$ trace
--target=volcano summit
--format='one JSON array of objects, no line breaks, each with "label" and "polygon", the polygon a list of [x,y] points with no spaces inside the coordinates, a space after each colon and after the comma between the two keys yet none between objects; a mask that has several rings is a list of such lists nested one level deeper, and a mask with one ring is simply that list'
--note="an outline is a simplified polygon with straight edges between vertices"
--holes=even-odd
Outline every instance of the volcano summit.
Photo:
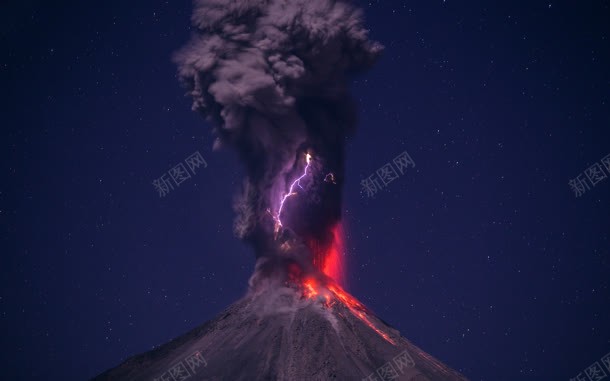
[{"label": "volcano summit", "polygon": [[395,330],[376,317],[357,301],[340,289],[317,288],[315,293],[304,292],[298,288],[270,284],[262,290],[251,290],[245,297],[228,308],[215,319],[152,351],[131,358],[121,365],[98,376],[94,381],[111,380],[283,380],[289,381],[330,380],[409,380],[416,381],[467,380],[463,376],[447,367],[405,339]]}]

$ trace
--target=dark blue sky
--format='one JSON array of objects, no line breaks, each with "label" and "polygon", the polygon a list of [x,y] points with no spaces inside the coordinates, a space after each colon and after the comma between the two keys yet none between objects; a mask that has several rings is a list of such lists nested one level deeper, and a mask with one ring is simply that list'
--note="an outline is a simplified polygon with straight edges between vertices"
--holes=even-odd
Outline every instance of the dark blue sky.
[{"label": "dark blue sky", "polygon": [[[362,3],[372,37],[387,47],[376,68],[354,80],[353,93],[359,104],[359,130],[349,144],[344,207],[348,249],[348,289],[415,344],[475,380],[569,380],[610,352],[610,171],[604,169],[606,177],[577,198],[567,183],[610,154],[610,2],[598,0],[583,2],[549,1],[485,2],[385,0]],[[98,3],[61,1],[2,4],[0,22],[2,103],[0,217],[2,232],[0,322],[3,332],[0,378],[16,380],[85,380],[133,355],[165,342],[210,319],[243,294],[255,260],[249,248],[233,237],[231,202],[243,174],[233,152],[212,152],[210,126],[193,111],[177,80],[170,55],[189,39],[191,2],[187,1],[139,1]],[[360,182],[406,149],[417,164],[370,199],[361,193]],[[150,183],[198,150],[209,165],[161,199]]]}]

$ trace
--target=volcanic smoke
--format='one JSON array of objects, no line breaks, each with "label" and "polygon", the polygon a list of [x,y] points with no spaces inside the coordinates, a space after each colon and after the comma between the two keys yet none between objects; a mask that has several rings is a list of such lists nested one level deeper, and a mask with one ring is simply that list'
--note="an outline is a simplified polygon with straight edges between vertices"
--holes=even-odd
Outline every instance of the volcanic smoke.
[{"label": "volcanic smoke", "polygon": [[292,276],[286,272],[296,264],[300,273],[318,277],[318,272],[328,276],[337,275],[340,255],[335,255],[340,242],[341,195],[344,173],[344,155],[346,138],[355,130],[355,108],[348,92],[349,76],[372,65],[383,49],[379,43],[370,40],[362,22],[361,12],[345,1],[317,0],[201,0],[195,2],[192,20],[195,30],[190,42],[175,55],[179,77],[193,100],[193,109],[204,114],[213,125],[216,137],[215,147],[230,146],[236,150],[245,166],[247,176],[234,205],[237,214],[233,228],[237,236],[253,245],[258,261],[251,284],[271,276],[285,280]]},{"label": "volcanic smoke", "polygon": [[355,128],[355,109],[348,92],[348,77],[373,65],[382,50],[381,45],[370,40],[362,22],[361,12],[343,0],[199,0],[195,2],[192,20],[195,31],[190,42],[175,55],[179,77],[193,100],[193,109],[204,114],[213,125],[216,137],[215,148],[226,146],[236,150],[246,169],[246,177],[234,206],[237,215],[234,226],[235,234],[253,246],[257,259],[248,294],[215,319],[154,350],[132,358],[100,375],[95,380],[191,379],[196,380],[350,380],[364,379],[427,380],[465,380],[462,376],[419,349],[382,321],[343,289],[343,233],[341,221],[341,191],[344,180],[344,153],[346,140]]}]

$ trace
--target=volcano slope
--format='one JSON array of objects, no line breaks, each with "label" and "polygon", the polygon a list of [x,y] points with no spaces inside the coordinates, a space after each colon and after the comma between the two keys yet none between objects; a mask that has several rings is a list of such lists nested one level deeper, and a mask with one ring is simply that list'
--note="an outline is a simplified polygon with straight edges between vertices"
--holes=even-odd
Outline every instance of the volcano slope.
[{"label": "volcano slope", "polygon": [[294,287],[282,286],[249,293],[212,320],[153,350],[130,358],[117,367],[109,370],[93,379],[97,381],[106,380],[177,380],[297,380],[415,380],[419,381],[466,380],[464,376],[443,364],[402,337],[398,331],[382,321],[350,295],[338,287],[305,290]]}]

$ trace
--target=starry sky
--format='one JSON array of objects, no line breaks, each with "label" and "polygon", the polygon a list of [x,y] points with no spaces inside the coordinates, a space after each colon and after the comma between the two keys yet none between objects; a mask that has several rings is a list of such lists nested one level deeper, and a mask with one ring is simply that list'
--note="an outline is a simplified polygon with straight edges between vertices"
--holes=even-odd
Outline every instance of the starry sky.
[{"label": "starry sky", "polygon": [[[610,171],[602,160],[610,154],[610,17],[610,1],[508,1],[356,1],[363,7],[372,38],[386,45],[384,55],[372,70],[353,79],[352,89],[359,108],[359,130],[348,145],[344,214],[347,243],[347,289],[418,346],[474,380],[570,380],[610,352]],[[232,151],[212,151],[211,127],[195,113],[178,82],[171,55],[189,39],[191,2],[148,0],[92,2],[8,1],[0,13],[0,74],[2,102],[0,216],[2,247],[0,267],[0,320],[2,343],[0,378],[16,380],[85,380],[131,356],[151,349],[207,321],[244,294],[254,263],[252,251],[232,235],[232,199],[244,173]],[[417,165],[368,195],[360,183],[406,150]],[[151,184],[198,152],[207,163],[162,198]]]}]

